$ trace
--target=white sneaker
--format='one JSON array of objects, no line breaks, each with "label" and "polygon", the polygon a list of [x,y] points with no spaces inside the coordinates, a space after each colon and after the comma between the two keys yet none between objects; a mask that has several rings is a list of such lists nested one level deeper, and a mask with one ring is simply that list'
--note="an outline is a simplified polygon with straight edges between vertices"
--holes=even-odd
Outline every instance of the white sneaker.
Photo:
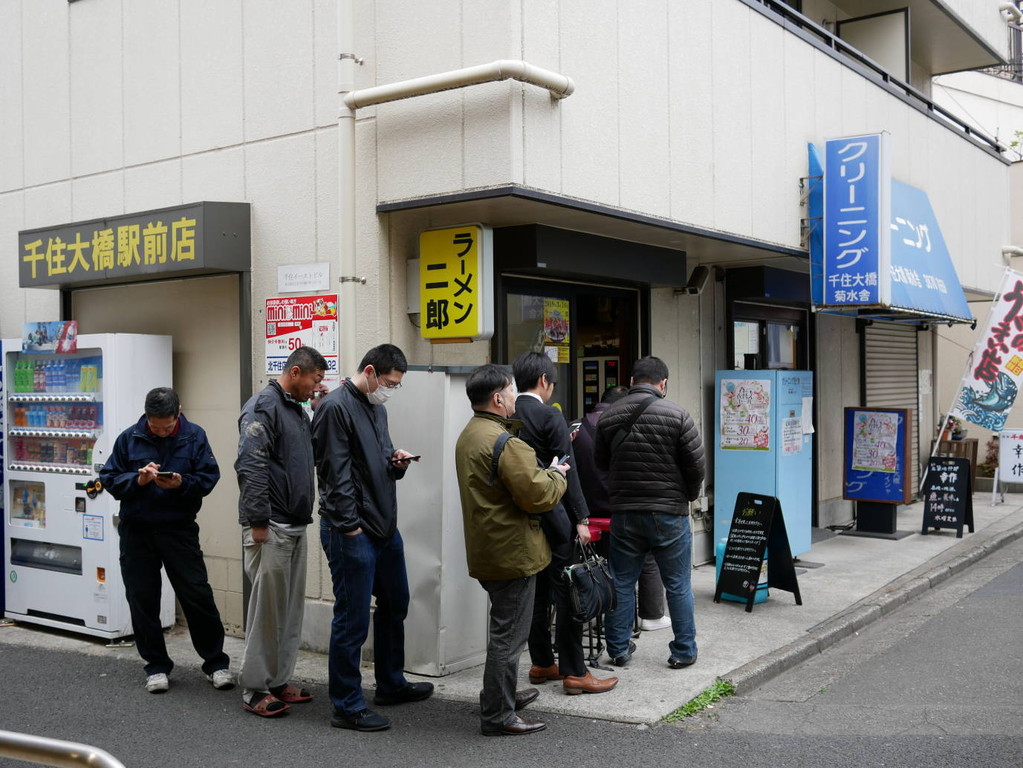
[{"label": "white sneaker", "polygon": [[664,615],[658,619],[640,619],[640,629],[643,631],[654,631],[670,627],[671,625],[671,619],[669,615]]},{"label": "white sneaker", "polygon": [[161,693],[166,692],[169,688],[169,679],[167,674],[163,673],[158,673],[147,676],[145,687],[148,692],[153,693]]},{"label": "white sneaker", "polygon": [[227,669],[216,670],[211,674],[207,675],[207,679],[212,682],[214,688],[220,690],[229,690],[235,687],[235,680],[233,674]]}]

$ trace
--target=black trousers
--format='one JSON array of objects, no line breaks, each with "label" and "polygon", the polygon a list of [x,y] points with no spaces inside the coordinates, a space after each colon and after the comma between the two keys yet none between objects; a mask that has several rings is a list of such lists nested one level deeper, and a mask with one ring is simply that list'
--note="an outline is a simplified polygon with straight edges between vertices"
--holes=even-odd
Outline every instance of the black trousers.
[{"label": "black trousers", "polygon": [[186,618],[193,646],[203,660],[202,671],[207,674],[229,667],[229,658],[224,652],[224,629],[209,583],[198,536],[199,526],[194,523],[171,527],[153,527],[123,521],[118,527],[121,571],[132,621],[136,647],[145,664],[146,674],[169,673],[174,665],[167,652],[160,620],[161,582],[160,567],[164,567]]},{"label": "black trousers", "polygon": [[583,625],[573,620],[567,584],[562,576],[563,570],[574,558],[574,542],[552,547],[552,559],[547,568],[537,574],[535,596],[528,645],[532,665],[543,667],[552,666],[556,660],[550,632],[549,610],[553,600],[556,609],[555,630],[555,642],[560,675],[585,677],[587,670],[582,644]]}]

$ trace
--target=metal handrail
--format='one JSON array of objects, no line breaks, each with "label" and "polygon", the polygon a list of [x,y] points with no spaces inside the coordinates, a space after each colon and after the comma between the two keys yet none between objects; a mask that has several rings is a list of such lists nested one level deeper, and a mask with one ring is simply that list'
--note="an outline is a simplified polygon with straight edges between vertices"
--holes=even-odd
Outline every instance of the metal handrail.
[{"label": "metal handrail", "polygon": [[76,768],[80,766],[94,766],[98,768],[125,768],[124,764],[104,750],[88,745],[45,737],[0,730],[0,756],[59,768]]},{"label": "metal handrail", "polygon": [[910,84],[897,78],[854,47],[780,0],[746,0],[766,8],[803,32],[813,36],[824,46],[841,54],[872,73],[892,91],[900,94],[924,112],[940,118],[952,127],[981,145],[999,154],[1007,152],[1007,147],[929,99]]}]

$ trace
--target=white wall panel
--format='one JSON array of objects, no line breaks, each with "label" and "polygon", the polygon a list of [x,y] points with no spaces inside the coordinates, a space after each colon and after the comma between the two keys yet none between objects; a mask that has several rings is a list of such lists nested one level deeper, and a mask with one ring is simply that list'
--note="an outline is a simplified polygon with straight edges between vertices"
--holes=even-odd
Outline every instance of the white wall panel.
[{"label": "white wall panel", "polygon": [[[124,171],[119,170],[106,173],[93,175],[75,179],[71,181],[72,202],[71,221],[79,221],[126,213],[124,193]],[[48,223],[52,225],[66,223],[66,219],[55,219]]]},{"label": "white wall panel", "polygon": [[182,160],[175,159],[157,163],[150,163],[134,168],[129,168],[124,171],[124,186],[125,212],[130,213],[178,205],[195,201],[182,199]]},{"label": "white wall panel", "polygon": [[68,177],[70,169],[70,126],[68,28],[69,7],[62,3],[41,3],[25,0],[22,7],[27,11],[23,16],[22,48],[24,155],[24,181],[26,186],[46,183]]},{"label": "white wall panel", "polygon": [[242,0],[219,0],[215,3],[208,3],[203,0],[181,0],[181,146],[184,154],[242,143],[244,136],[244,98]]},{"label": "white wall panel", "polygon": [[0,104],[8,105],[0,111],[0,192],[21,188],[24,183],[24,154],[22,101],[23,97],[22,80],[23,76],[22,61],[22,4],[17,2],[0,3],[0,51],[7,52],[0,67]]},{"label": "white wall panel", "polygon": [[[751,203],[751,234],[770,242],[791,242],[793,235],[798,236],[798,219],[800,215],[798,179],[805,174],[806,161],[800,155],[798,138],[788,139],[786,128],[787,107],[784,79],[777,76],[778,69],[767,70],[754,64],[750,71],[751,85],[751,163],[750,167]],[[753,24],[750,39],[749,56],[752,62],[783,62],[787,33],[775,24],[769,30]],[[779,139],[787,151],[778,151]],[[780,70],[787,71],[783,64]]]},{"label": "white wall panel", "polygon": [[561,109],[562,143],[562,192],[570,196],[617,205],[620,191],[619,168],[620,133],[618,124],[619,58],[617,27],[618,23],[616,3],[581,0],[566,0],[560,4],[560,25],[562,37],[561,71],[575,80],[577,90],[568,100],[572,102],[570,109]]},{"label": "white wall panel", "polygon": [[181,164],[182,184],[182,202],[193,202],[203,200],[239,202],[246,202],[245,173],[245,150],[239,147],[184,157]]},{"label": "white wall panel", "polygon": [[712,110],[715,148],[714,166],[715,184],[713,191],[714,207],[714,221],[702,223],[716,229],[746,235],[751,234],[753,197],[750,181],[750,169],[753,162],[751,136],[753,125],[750,103],[752,98],[751,80],[753,63],[748,56],[737,55],[737,51],[748,49],[751,41],[751,16],[757,16],[757,21],[763,23],[759,16],[738,3],[719,3],[714,6],[713,29],[727,30],[727,35],[716,36],[712,54],[714,101]]},{"label": "white wall panel", "polygon": [[339,254],[338,219],[338,151],[337,130],[328,128],[315,132],[315,219],[316,235],[315,254],[310,254],[310,262],[332,262],[332,290],[338,287],[337,280],[338,276],[336,266]]},{"label": "white wall panel", "polygon": [[[314,121],[317,126],[322,126],[337,122],[339,100],[337,94],[338,81],[337,16],[337,0],[313,0],[313,79]],[[365,26],[372,23],[372,17],[360,19],[358,27],[358,39],[367,33]]]},{"label": "white wall panel", "polygon": [[[562,189],[561,158],[563,153],[561,124],[562,112],[574,110],[573,97],[564,100],[530,98],[524,101],[522,119],[523,140],[522,145],[521,168],[514,168],[518,179],[528,186],[551,190]],[[560,13],[552,13],[549,0],[522,0],[521,56],[524,60],[571,77],[562,67],[559,43],[561,27]]]},{"label": "white wall panel", "polygon": [[[23,291],[13,289],[18,286],[20,258],[20,253],[18,258],[10,258],[0,259],[0,285],[8,286],[4,292],[4,300],[0,302],[0,332],[3,338],[9,338],[20,335],[21,324],[24,318],[25,296]],[[18,232],[24,228],[24,193],[20,191],[8,194],[0,194],[0,242],[13,244],[18,242]],[[15,251],[12,247],[9,252]]]},{"label": "white wall panel", "polygon": [[159,3],[138,3],[128,1],[123,7],[124,31],[124,93],[123,98],[124,120],[124,164],[133,165],[181,155],[181,99],[179,31],[179,1],[165,0]]},{"label": "white wall panel", "polygon": [[682,222],[710,222],[713,217],[713,200],[710,194],[715,182],[714,165],[715,135],[713,129],[713,83],[710,76],[712,37],[704,32],[712,25],[713,7],[710,3],[682,4],[670,4],[668,11],[670,86],[668,118],[671,122],[671,142],[669,160],[671,171],[671,217]]},{"label": "white wall panel", "polygon": [[643,51],[643,56],[629,55],[619,57],[620,75],[618,86],[620,146],[618,155],[620,186],[619,200],[622,207],[664,217],[670,212],[670,164],[665,161],[669,153],[669,107],[671,78],[668,71],[667,0],[658,0],[637,4],[622,4],[619,8],[619,51]]},{"label": "white wall panel", "polygon": [[106,171],[122,165],[123,118],[125,106],[122,102],[122,6],[120,2],[88,3],[80,7],[68,7],[72,20],[69,49],[70,69],[71,172],[75,176]]},{"label": "white wall panel", "polygon": [[[29,188],[24,191],[24,229],[33,229],[62,224],[74,221],[72,209],[72,192],[71,183],[66,181]],[[121,213],[120,208],[115,213]]]},{"label": "white wall panel", "polygon": [[301,131],[309,128],[314,121],[313,77],[313,16],[311,0],[291,0],[285,4],[278,0],[246,0],[243,5],[244,53],[243,59],[245,139],[249,141]]}]

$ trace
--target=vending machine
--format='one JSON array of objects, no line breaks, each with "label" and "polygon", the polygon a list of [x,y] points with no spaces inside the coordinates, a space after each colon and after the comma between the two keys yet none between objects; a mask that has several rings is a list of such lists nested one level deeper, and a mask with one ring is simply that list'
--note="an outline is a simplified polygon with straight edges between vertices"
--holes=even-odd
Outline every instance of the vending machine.
[{"label": "vending machine", "polygon": [[[23,351],[22,339],[3,340],[3,402],[7,429],[4,436],[4,514],[5,616],[12,619],[113,639],[133,634],[119,566],[118,503],[98,484],[98,474],[109,455],[118,434],[140,418],[148,390],[172,384],[172,337],[128,334],[79,335],[76,351],[64,353]],[[165,575],[160,616],[165,627],[174,623],[174,596]]]},{"label": "vending machine", "polygon": [[615,356],[602,356],[598,357],[579,357],[578,362],[581,372],[578,388],[578,402],[583,416],[592,412],[606,389],[621,384],[620,375],[619,358]]},{"label": "vending machine", "polygon": [[785,370],[730,370],[716,372],[716,400],[714,458],[714,538],[718,544],[728,537],[737,495],[742,492],[771,496],[779,499],[792,556],[808,552],[811,546],[813,467],[813,435],[812,414],[813,372]]}]

